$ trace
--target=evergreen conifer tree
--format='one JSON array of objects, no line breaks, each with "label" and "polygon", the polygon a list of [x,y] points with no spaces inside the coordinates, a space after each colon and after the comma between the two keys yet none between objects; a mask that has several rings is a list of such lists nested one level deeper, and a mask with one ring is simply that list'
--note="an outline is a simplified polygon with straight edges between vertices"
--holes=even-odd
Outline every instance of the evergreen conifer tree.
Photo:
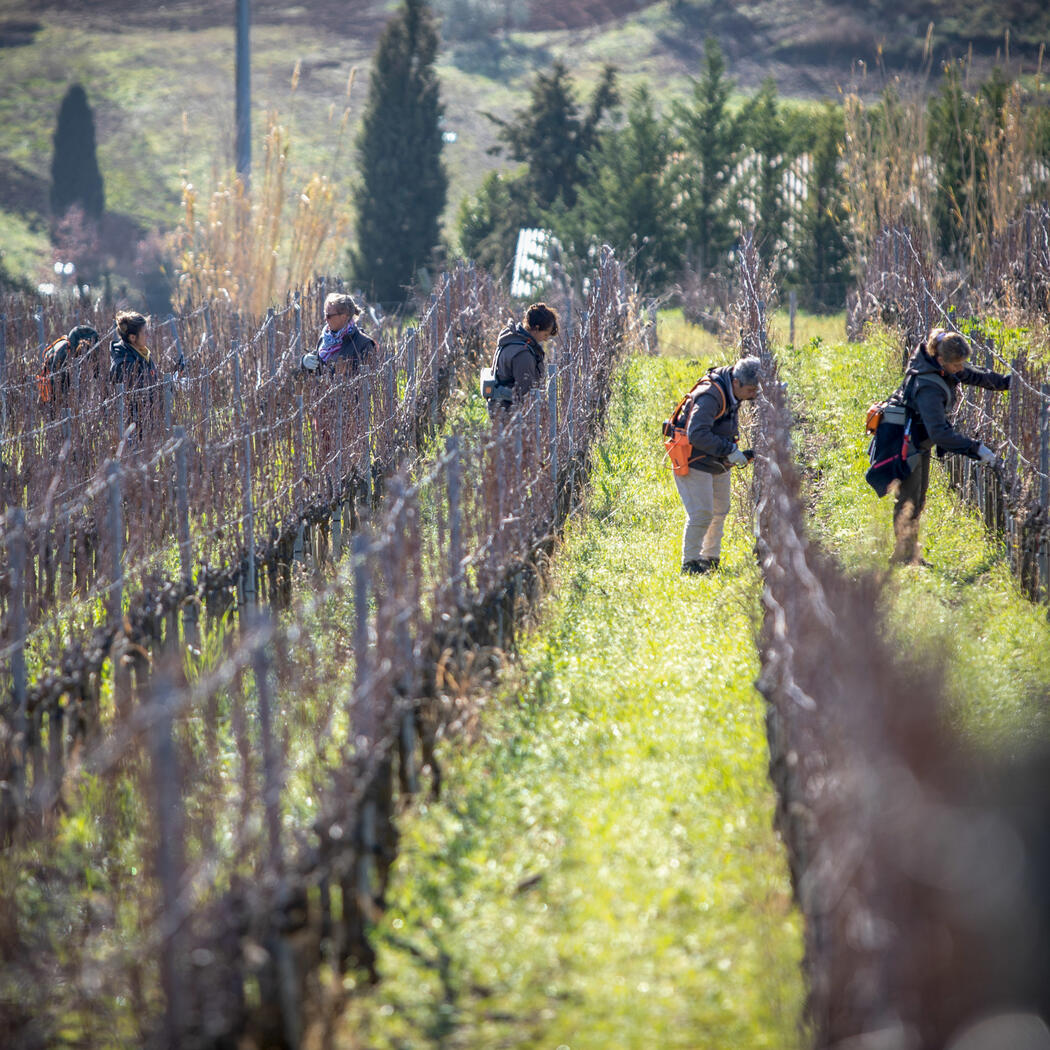
[{"label": "evergreen conifer tree", "polygon": [[677,103],[674,108],[675,119],[685,155],[680,168],[686,248],[696,258],[701,270],[723,270],[728,264],[728,254],[735,240],[734,226],[738,216],[738,202],[730,181],[742,144],[742,129],[739,121],[730,114],[727,103],[734,83],[727,75],[724,56],[716,40],[709,38],[705,43],[703,75],[693,83],[693,96],[690,104]]},{"label": "evergreen conifer tree", "polygon": [[609,243],[625,261],[648,292],[663,290],[681,264],[680,221],[675,208],[676,189],[670,173],[671,133],[657,115],[648,89],[644,84],[633,91],[624,128],[606,134],[601,145],[584,167],[586,177],[579,188],[577,206],[567,218],[568,240],[580,256],[595,241]]},{"label": "evergreen conifer tree", "polygon": [[539,73],[531,88],[529,104],[508,122],[492,118],[500,127],[499,135],[512,159],[527,164],[526,182],[529,195],[539,208],[551,207],[559,199],[567,207],[573,207],[582,175],[582,163],[598,143],[602,118],[619,103],[615,72],[611,67],[606,66],[584,113],[575,99],[572,82],[565,64],[557,59],[549,69]]},{"label": "evergreen conifer tree", "polygon": [[389,22],[379,41],[370,80],[369,96],[357,145],[362,183],[357,200],[357,246],[350,259],[354,280],[369,288],[381,302],[401,302],[418,271],[429,263],[440,238],[440,220],[447,198],[447,176],[441,158],[442,145],[440,89],[434,66],[439,42],[435,19],[426,0],[407,0]]},{"label": "evergreen conifer tree", "polygon": [[797,280],[803,306],[817,312],[834,312],[843,308],[850,274],[850,252],[846,206],[846,187],[840,164],[844,127],[842,109],[826,102],[814,125],[810,147],[811,163],[806,199],[797,248]]},{"label": "evergreen conifer tree", "polygon": [[524,171],[507,175],[491,171],[485,178],[475,198],[465,197],[460,206],[458,220],[460,246],[464,255],[492,273],[499,274],[513,261],[519,229],[529,224],[528,192],[526,188]]},{"label": "evergreen conifer tree", "polygon": [[790,132],[778,105],[775,82],[768,78],[757,93],[744,107],[741,116],[746,133],[745,144],[753,151],[755,165],[752,182],[751,200],[756,245],[763,256],[775,264],[783,258],[783,241],[788,212],[786,199],[785,176],[789,163]]},{"label": "evergreen conifer tree", "polygon": [[97,219],[103,214],[105,202],[103,180],[97,163],[94,117],[84,89],[79,83],[69,87],[60,105],[53,141],[54,148],[52,160],[50,202],[53,215],[60,219],[72,205],[79,205],[87,217]]}]

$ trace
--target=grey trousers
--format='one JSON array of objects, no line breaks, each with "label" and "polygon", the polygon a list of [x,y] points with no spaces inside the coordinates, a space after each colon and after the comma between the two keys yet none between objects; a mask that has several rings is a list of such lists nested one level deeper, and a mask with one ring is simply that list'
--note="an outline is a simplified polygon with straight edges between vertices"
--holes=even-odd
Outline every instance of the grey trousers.
[{"label": "grey trousers", "polygon": [[726,519],[730,507],[731,485],[731,476],[729,472],[716,475],[693,469],[686,475],[674,475],[675,483],[686,512],[686,519],[683,537],[682,556],[683,563],[701,558],[711,558],[720,557],[720,548]]}]

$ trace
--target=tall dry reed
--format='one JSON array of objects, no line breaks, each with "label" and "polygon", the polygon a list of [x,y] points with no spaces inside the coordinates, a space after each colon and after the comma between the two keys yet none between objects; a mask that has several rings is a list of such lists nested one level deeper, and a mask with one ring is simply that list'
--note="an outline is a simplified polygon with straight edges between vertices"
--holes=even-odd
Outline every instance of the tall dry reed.
[{"label": "tall dry reed", "polygon": [[928,31],[922,70],[910,81],[896,75],[883,86],[878,103],[870,106],[862,97],[867,72],[844,100],[845,125],[844,163],[858,264],[861,269],[874,240],[886,226],[906,227],[927,247],[934,247],[948,222],[956,234],[958,262],[975,270],[985,264],[989,247],[1022,212],[1025,206],[1047,193],[1046,132],[1046,90],[1041,57],[1032,74],[1023,76],[1019,66],[1012,75],[1008,50],[1002,64],[990,78],[979,82],[972,58],[943,66],[944,80],[936,93],[931,85],[931,35]]},{"label": "tall dry reed", "polygon": [[[342,240],[349,220],[336,192],[336,179],[350,121],[350,100],[356,69],[349,74],[342,109],[332,104],[327,114],[331,155],[327,172],[314,171],[298,183],[291,166],[292,133],[274,111],[268,115],[261,170],[249,185],[232,171],[219,179],[214,190],[205,198],[189,180],[183,183],[183,216],[172,238],[177,264],[176,298],[183,309],[216,296],[228,296],[237,307],[257,316],[271,304],[307,282],[323,264],[336,262],[324,252],[329,243]],[[291,81],[293,96],[299,81],[298,63]]]}]

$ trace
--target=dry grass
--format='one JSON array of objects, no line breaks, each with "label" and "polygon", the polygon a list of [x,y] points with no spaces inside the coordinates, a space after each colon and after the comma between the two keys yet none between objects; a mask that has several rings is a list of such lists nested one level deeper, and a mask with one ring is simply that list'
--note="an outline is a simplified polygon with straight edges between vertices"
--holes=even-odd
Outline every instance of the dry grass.
[{"label": "dry grass", "polygon": [[[252,185],[233,172],[224,175],[204,202],[194,184],[183,179],[183,218],[171,237],[178,265],[176,297],[183,308],[216,296],[224,296],[256,317],[295,288],[304,285],[316,271],[327,238],[343,236],[349,219],[337,196],[335,181],[350,122],[350,99],[356,70],[351,70],[341,112],[333,102],[327,116],[331,131],[331,159],[328,172],[313,171],[297,189],[289,164],[292,136],[275,111],[269,114],[262,169]],[[293,94],[298,85],[300,68],[297,64],[291,80]]]},{"label": "dry grass", "polygon": [[[886,83],[877,106],[866,105],[858,89],[844,98],[846,129],[844,156],[850,210],[859,262],[863,261],[874,238],[888,225],[907,226],[927,244],[935,243],[935,199],[938,177],[935,159],[930,155],[931,37],[928,32],[921,74],[910,82],[896,75]],[[959,139],[960,193],[951,197],[958,228],[965,233],[971,268],[985,263],[988,247],[1015,221],[1040,188],[1042,166],[1039,124],[1047,90],[1041,60],[1030,78],[1015,77],[1006,84],[1001,105],[995,104],[977,80],[972,56],[956,68],[961,91],[941,113],[941,119],[952,122]]]}]

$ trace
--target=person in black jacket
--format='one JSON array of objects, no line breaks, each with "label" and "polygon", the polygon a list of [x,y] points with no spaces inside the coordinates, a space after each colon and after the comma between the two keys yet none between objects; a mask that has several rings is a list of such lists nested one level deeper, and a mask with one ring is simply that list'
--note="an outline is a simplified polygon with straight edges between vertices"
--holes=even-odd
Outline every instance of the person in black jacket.
[{"label": "person in black jacket", "polygon": [[729,472],[732,466],[744,467],[754,455],[736,445],[739,435],[738,411],[741,402],[754,399],[758,393],[761,363],[757,357],[744,357],[734,365],[710,369],[692,389],[672,421],[675,426],[684,426],[691,449],[688,474],[673,476],[686,512],[682,551],[682,574],[702,574],[719,567],[722,535],[730,506],[731,487]]},{"label": "person in black jacket", "polygon": [[497,386],[489,403],[490,413],[500,404],[506,410],[510,409],[514,400],[520,400],[531,390],[541,385],[545,377],[545,357],[544,344],[559,333],[557,312],[542,301],[530,306],[521,321],[508,323],[499,333],[493,365]]},{"label": "person in black jacket", "polygon": [[350,295],[343,293],[331,293],[326,297],[324,305],[325,325],[322,329],[315,350],[302,356],[301,362],[302,368],[310,372],[329,370],[339,365],[345,365],[355,372],[363,360],[374,351],[376,343],[356,326],[355,319],[361,311]]},{"label": "person in black jacket", "polygon": [[919,518],[924,508],[929,481],[930,451],[936,446],[939,458],[948,453],[965,455],[982,463],[995,464],[995,453],[977,439],[965,436],[954,429],[948,418],[956,406],[960,383],[1001,392],[1009,388],[1010,376],[968,366],[971,347],[963,335],[935,327],[914,352],[909,362],[901,388],[889,399],[888,404],[904,405],[910,427],[908,464],[911,472],[897,483],[894,513],[895,546],[892,558],[893,563],[926,564],[918,553]]},{"label": "person in black jacket", "polygon": [[148,333],[148,319],[138,312],[123,311],[116,316],[115,323],[118,338],[112,341],[110,349],[110,364],[109,377],[112,384],[124,384],[126,388],[152,387],[158,381],[158,371],[146,341]]}]

